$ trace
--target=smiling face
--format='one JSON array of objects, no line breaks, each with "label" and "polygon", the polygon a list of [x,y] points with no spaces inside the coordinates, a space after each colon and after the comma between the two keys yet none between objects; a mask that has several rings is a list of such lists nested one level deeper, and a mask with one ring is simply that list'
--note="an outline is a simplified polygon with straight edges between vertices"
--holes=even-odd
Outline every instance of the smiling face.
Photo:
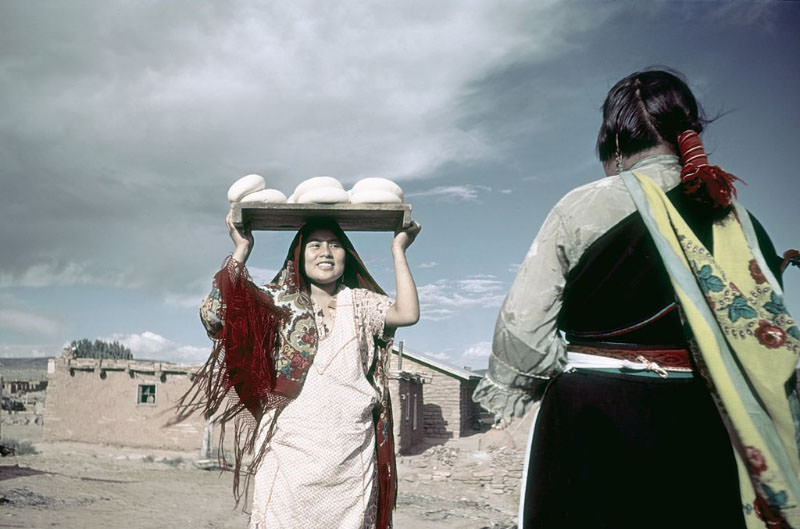
[{"label": "smiling face", "polygon": [[344,274],[346,252],[339,239],[333,232],[327,229],[319,229],[311,232],[307,238],[304,250],[304,273],[310,282],[319,285],[328,285],[337,281]]}]

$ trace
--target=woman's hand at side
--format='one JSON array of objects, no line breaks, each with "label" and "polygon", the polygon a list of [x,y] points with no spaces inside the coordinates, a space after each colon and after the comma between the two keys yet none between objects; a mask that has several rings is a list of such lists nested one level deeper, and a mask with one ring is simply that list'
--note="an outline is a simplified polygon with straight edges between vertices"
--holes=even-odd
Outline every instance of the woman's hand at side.
[{"label": "woman's hand at side", "polygon": [[228,228],[230,236],[234,244],[234,250],[232,258],[241,263],[245,264],[254,244],[254,239],[251,231],[245,228],[239,229],[233,224],[232,217],[232,210],[226,216],[226,224]]},{"label": "woman's hand at side", "polygon": [[394,304],[387,312],[385,319],[385,326],[393,328],[412,325],[418,321],[420,310],[417,290],[406,258],[405,251],[413,242],[421,230],[421,225],[413,220],[410,225],[396,233],[392,243],[392,251],[394,263],[396,287],[396,299]]}]

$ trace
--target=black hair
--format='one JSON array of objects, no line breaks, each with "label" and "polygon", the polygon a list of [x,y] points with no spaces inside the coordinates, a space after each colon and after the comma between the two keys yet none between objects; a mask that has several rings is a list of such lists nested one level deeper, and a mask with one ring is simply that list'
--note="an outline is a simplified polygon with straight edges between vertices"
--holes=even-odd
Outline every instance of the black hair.
[{"label": "black hair", "polygon": [[341,281],[349,286],[354,286],[352,280],[346,281],[345,276],[354,269],[353,257],[351,251],[352,245],[346,235],[337,222],[330,218],[324,217],[316,217],[308,220],[300,229],[298,233],[299,237],[300,250],[298,256],[298,271],[302,278],[304,285],[304,290],[308,291],[308,280],[305,270],[305,246],[310,242],[309,238],[312,233],[319,230],[326,230],[332,232],[345,250],[345,259],[344,270]]},{"label": "black hair", "polygon": [[599,131],[596,145],[599,158],[603,162],[613,158],[618,150],[621,155],[627,157],[662,143],[670,146],[678,154],[677,136],[681,133],[690,129],[700,133],[708,122],[700,105],[679,72],[665,70],[648,70],[633,73],[619,81],[609,91],[602,108],[603,121]]},{"label": "black hair", "polygon": [[[344,270],[341,280],[342,284],[352,288],[364,288],[382,294],[386,294],[370,274],[346,234],[334,219],[325,217],[314,217],[307,220],[294,237],[287,254],[286,262],[294,262],[294,282],[302,291],[309,292],[309,284],[305,274],[304,259],[305,246],[311,233],[323,229],[331,231],[339,240],[346,252]],[[282,272],[278,272],[272,282],[278,282]]]}]

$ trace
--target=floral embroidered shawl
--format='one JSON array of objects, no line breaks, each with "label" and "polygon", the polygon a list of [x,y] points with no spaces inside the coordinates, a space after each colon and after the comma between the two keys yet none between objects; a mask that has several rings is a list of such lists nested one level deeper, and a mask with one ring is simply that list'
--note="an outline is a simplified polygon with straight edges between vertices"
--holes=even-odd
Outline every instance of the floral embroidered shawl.
[{"label": "floral embroidered shawl", "polygon": [[703,246],[660,189],[646,175],[633,171],[622,175],[666,266],[691,337],[691,348],[700,372],[706,380],[728,430],[738,463],[743,506],[748,527],[800,528],[800,403],[798,399],[796,370],[800,353],[800,330],[784,306],[781,289],[766,265],[755,241],[747,212],[736,203],[728,215],[714,224],[714,254]]}]

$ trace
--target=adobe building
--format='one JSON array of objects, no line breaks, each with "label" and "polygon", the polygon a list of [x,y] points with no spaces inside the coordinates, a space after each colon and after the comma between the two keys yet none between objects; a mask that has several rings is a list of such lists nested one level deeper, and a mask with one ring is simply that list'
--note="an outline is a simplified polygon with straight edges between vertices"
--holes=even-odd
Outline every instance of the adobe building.
[{"label": "adobe building", "polygon": [[196,366],[184,366],[163,362],[150,362],[126,360],[75,358],[68,349],[61,357],[49,359],[43,435],[46,440],[65,440],[139,447],[186,450],[208,448],[209,430],[204,419],[198,414],[177,425],[166,427],[166,423],[173,414],[172,407],[190,386]]},{"label": "adobe building", "polygon": [[[455,368],[421,354],[410,351],[400,343],[393,347],[389,373],[391,379],[415,376],[422,382],[422,395],[416,401],[412,400],[408,407],[400,410],[396,402],[392,407],[405,416],[405,410],[410,409],[410,416],[420,420],[415,414],[420,408],[422,413],[421,418],[424,440],[428,442],[440,443],[450,439],[471,435],[479,430],[481,414],[486,411],[478,404],[473,402],[471,396],[482,376],[467,370]],[[399,403],[404,404],[402,394]]]},{"label": "adobe building", "polygon": [[[77,358],[67,349],[61,357],[49,359],[47,371],[48,380],[44,416],[44,438],[48,440],[75,441],[137,447],[183,450],[199,450],[202,458],[215,458],[219,431],[197,414],[179,424],[167,427],[165,423],[172,417],[174,404],[189,388],[194,374],[201,366],[185,366],[162,362]],[[396,450],[405,454],[424,439],[422,386],[424,376],[407,372],[393,372],[390,382]],[[233,438],[229,434],[226,443]]]},{"label": "adobe building", "polygon": [[12,395],[45,390],[47,385],[47,381],[15,380],[7,380],[0,376],[0,383],[3,392]]},{"label": "adobe building", "polygon": [[46,389],[47,381],[42,362],[46,360],[42,358],[23,359],[15,358],[0,358],[0,389],[3,395],[10,396],[18,396],[23,394],[42,391]]}]

